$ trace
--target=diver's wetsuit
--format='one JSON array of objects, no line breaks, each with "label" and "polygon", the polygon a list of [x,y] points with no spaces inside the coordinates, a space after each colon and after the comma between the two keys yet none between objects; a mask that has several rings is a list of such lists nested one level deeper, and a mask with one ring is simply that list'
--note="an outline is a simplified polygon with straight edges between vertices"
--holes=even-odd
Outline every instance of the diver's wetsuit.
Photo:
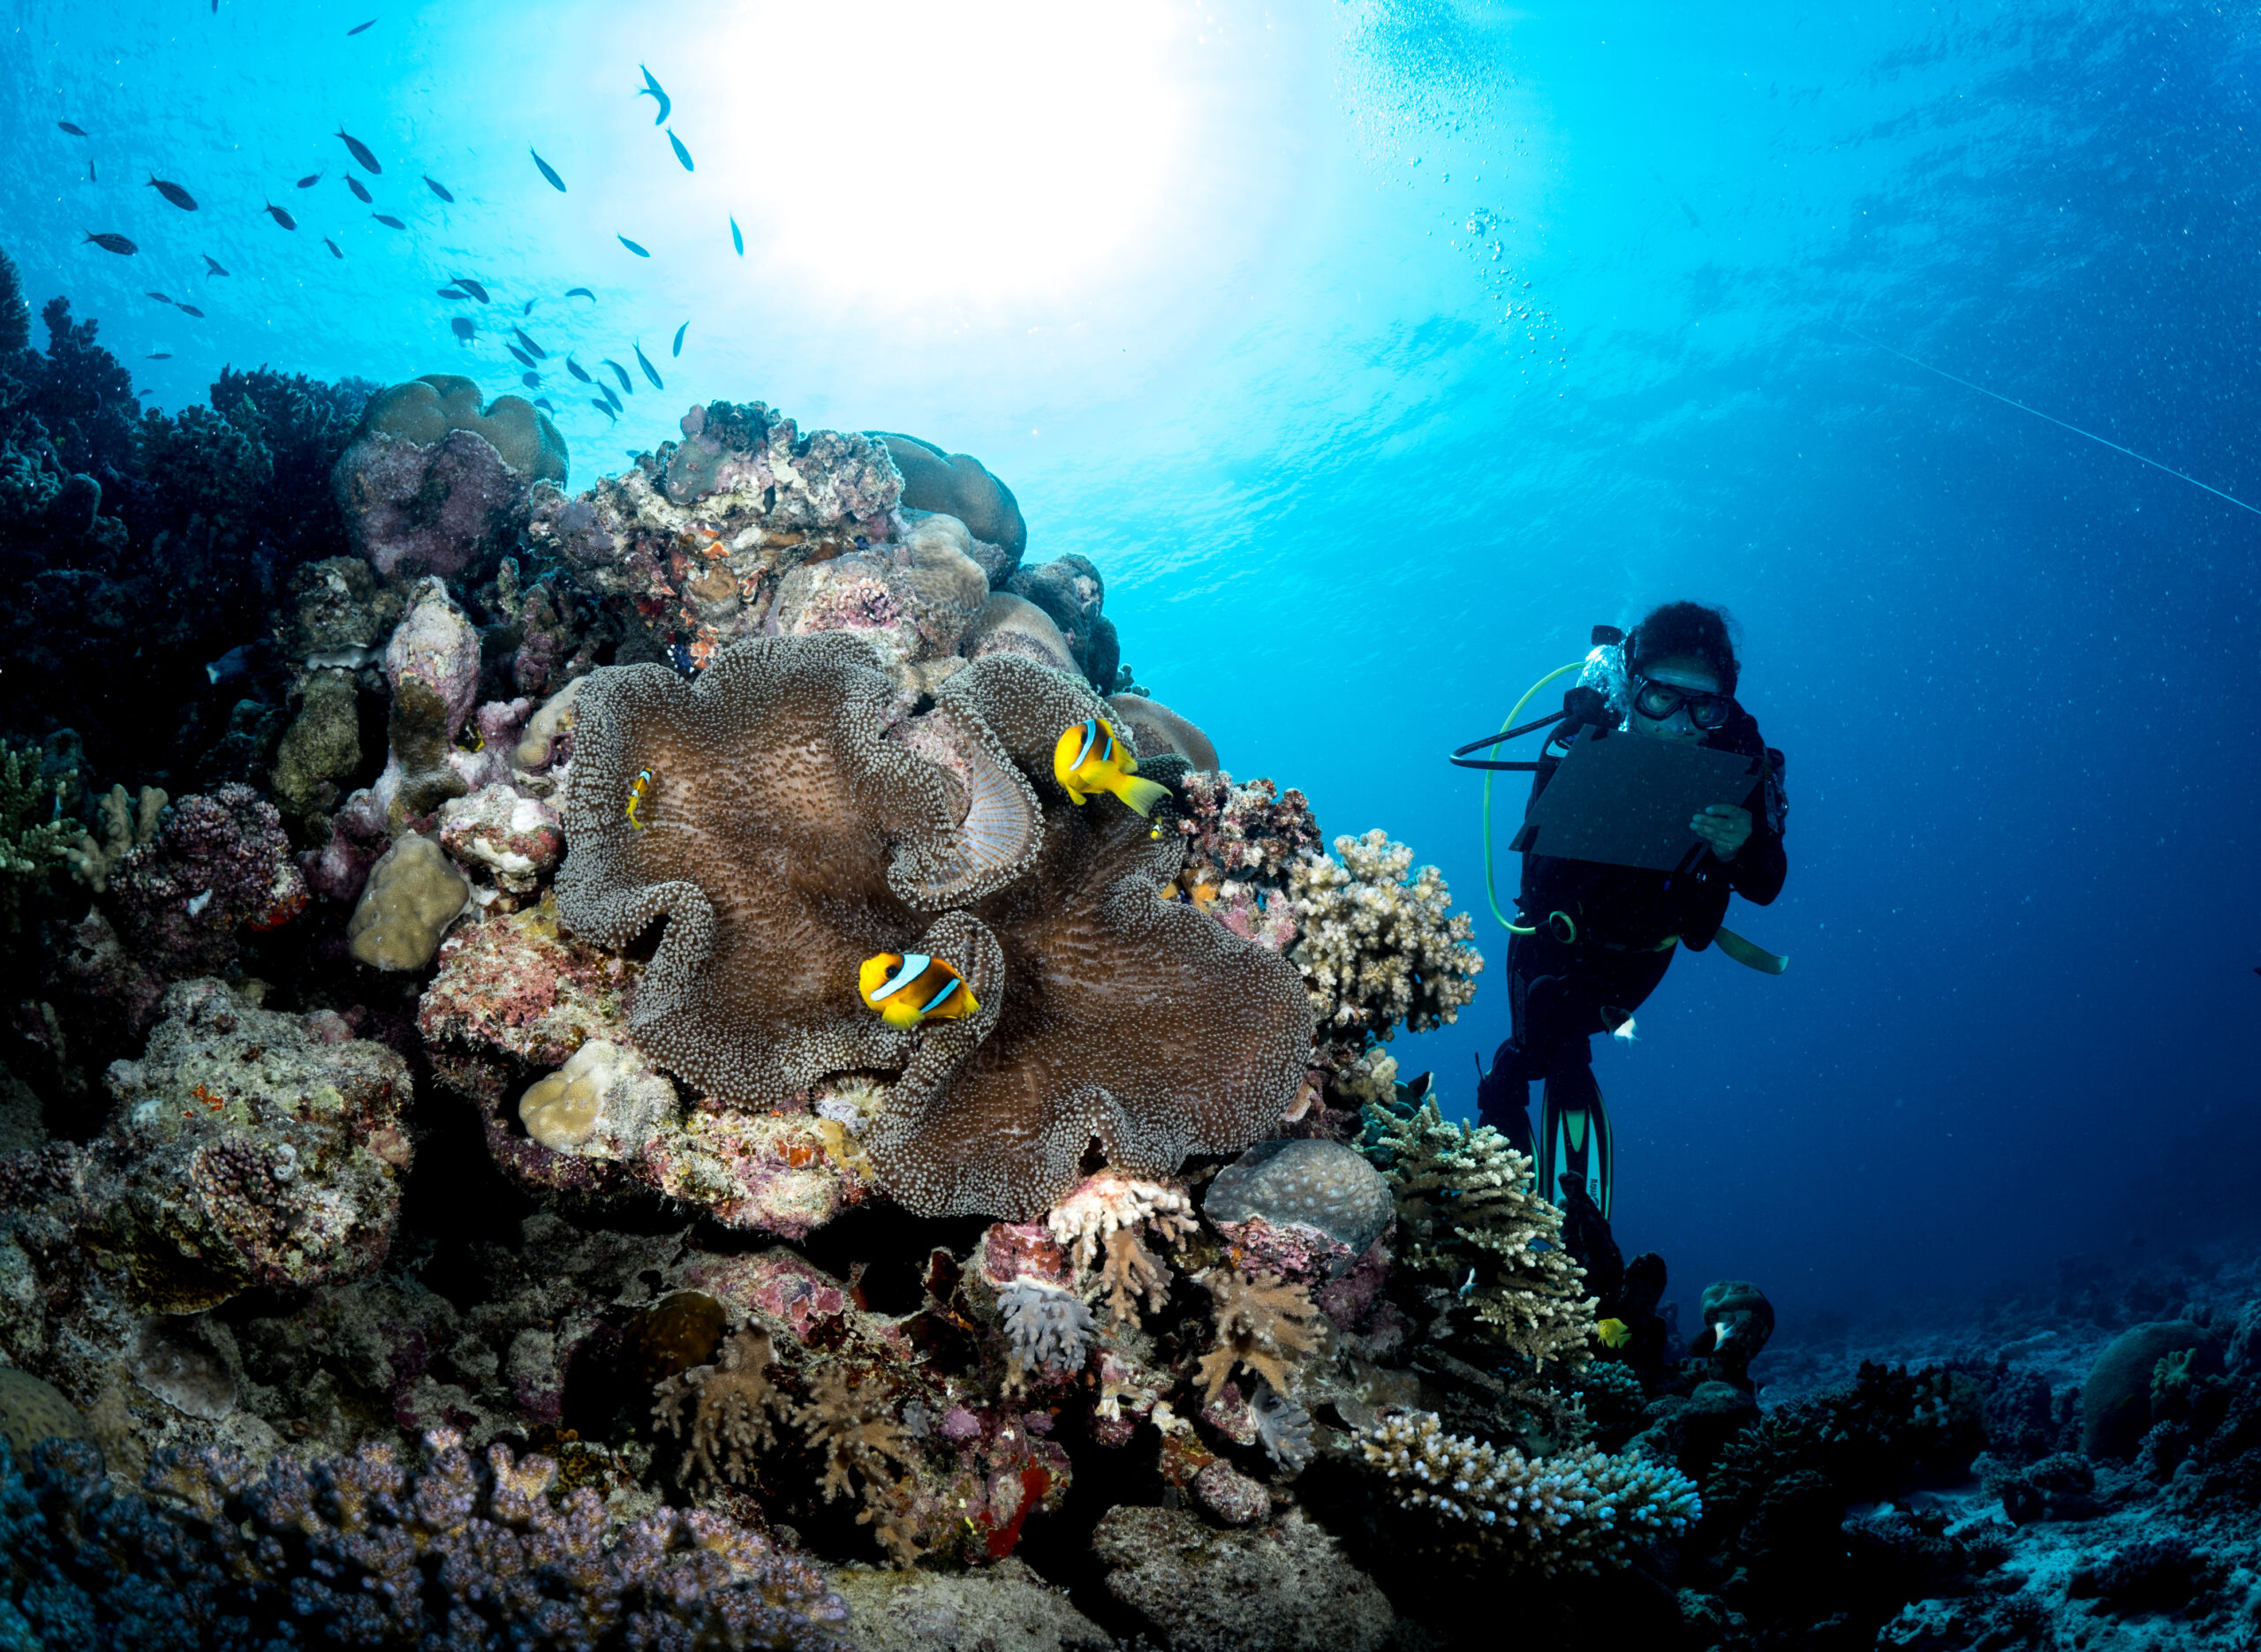
[{"label": "diver's wetsuit", "polygon": [[[1664,977],[1675,949],[1659,947],[1670,936],[1696,951],[1709,947],[1725,916],[1730,890],[1762,906],[1777,897],[1786,877],[1780,753],[1774,753],[1768,774],[1740,802],[1752,815],[1752,833],[1733,861],[1723,864],[1707,851],[1692,872],[1678,873],[1525,854],[1519,900],[1524,923],[1538,925],[1536,932],[1511,938],[1507,966],[1512,1033],[1478,1087],[1478,1115],[1528,1155],[1534,1146],[1528,1113],[1530,1082],[1545,1080],[1555,1101],[1569,1108],[1598,1102],[1589,1038],[1612,1030],[1643,1003]],[[1712,749],[1754,756],[1766,748],[1755,720],[1738,705],[1728,721],[1702,742]],[[1535,803],[1559,766],[1559,758],[1546,756],[1534,777],[1531,800]],[[1550,929],[1549,917],[1563,912],[1576,926],[1576,939],[1566,944]]]}]

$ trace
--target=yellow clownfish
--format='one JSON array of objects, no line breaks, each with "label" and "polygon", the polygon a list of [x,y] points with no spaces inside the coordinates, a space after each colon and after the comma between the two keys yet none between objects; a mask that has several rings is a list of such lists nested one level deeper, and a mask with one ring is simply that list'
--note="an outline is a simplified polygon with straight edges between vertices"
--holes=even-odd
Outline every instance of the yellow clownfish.
[{"label": "yellow clownfish", "polygon": [[1631,1330],[1622,1320],[1612,1317],[1601,1320],[1596,1325],[1596,1335],[1606,1346],[1614,1349],[1627,1346],[1632,1339]]},{"label": "yellow clownfish", "polygon": [[909,1030],[929,1020],[956,1020],[976,1013],[980,1007],[964,980],[950,964],[926,954],[881,953],[864,961],[859,969],[860,997],[890,1026]]},{"label": "yellow clownfish", "polygon": [[1067,728],[1055,746],[1055,776],[1071,801],[1079,805],[1101,792],[1111,792],[1142,818],[1150,818],[1155,805],[1169,794],[1168,788],[1155,782],[1137,779],[1137,759],[1117,739],[1110,725],[1104,719],[1092,718]]},{"label": "yellow clownfish", "polygon": [[647,824],[639,818],[638,811],[647,797],[654,783],[654,773],[647,768],[639,770],[631,787],[625,808],[625,816],[631,827],[639,830],[645,829]]}]

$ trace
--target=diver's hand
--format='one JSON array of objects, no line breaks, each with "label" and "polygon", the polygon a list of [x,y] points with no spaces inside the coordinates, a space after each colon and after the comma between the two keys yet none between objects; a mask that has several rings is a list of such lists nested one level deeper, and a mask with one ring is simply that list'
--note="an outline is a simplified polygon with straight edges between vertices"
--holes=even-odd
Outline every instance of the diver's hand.
[{"label": "diver's hand", "polygon": [[1706,807],[1690,821],[1690,830],[1709,846],[1713,856],[1723,863],[1731,861],[1752,834],[1752,816],[1748,810],[1737,805],[1716,804]]}]

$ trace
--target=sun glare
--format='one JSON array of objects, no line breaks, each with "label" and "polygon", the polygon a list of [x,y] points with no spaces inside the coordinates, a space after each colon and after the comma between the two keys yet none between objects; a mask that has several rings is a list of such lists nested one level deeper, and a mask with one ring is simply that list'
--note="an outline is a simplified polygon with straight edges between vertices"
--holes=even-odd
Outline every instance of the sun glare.
[{"label": "sun glare", "polygon": [[842,297],[885,295],[895,304],[979,307],[1069,301],[1136,274],[1156,250],[1185,162],[1187,102],[1172,73],[1181,31],[1175,7],[1075,0],[983,0],[943,7],[914,0],[868,0],[864,4],[754,7],[737,39],[763,68],[755,96],[738,98],[732,147],[743,157],[770,253]]}]

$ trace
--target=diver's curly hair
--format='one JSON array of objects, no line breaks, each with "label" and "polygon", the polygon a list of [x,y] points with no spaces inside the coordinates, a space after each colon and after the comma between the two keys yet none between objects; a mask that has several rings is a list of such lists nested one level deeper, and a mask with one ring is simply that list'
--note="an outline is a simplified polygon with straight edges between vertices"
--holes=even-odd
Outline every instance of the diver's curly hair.
[{"label": "diver's curly hair", "polygon": [[1683,600],[1665,603],[1653,609],[1634,628],[1624,646],[1627,667],[1637,675],[1646,664],[1677,655],[1696,657],[1706,662],[1720,678],[1723,692],[1733,697],[1739,676],[1739,663],[1730,632],[1731,620],[1724,609]]}]

